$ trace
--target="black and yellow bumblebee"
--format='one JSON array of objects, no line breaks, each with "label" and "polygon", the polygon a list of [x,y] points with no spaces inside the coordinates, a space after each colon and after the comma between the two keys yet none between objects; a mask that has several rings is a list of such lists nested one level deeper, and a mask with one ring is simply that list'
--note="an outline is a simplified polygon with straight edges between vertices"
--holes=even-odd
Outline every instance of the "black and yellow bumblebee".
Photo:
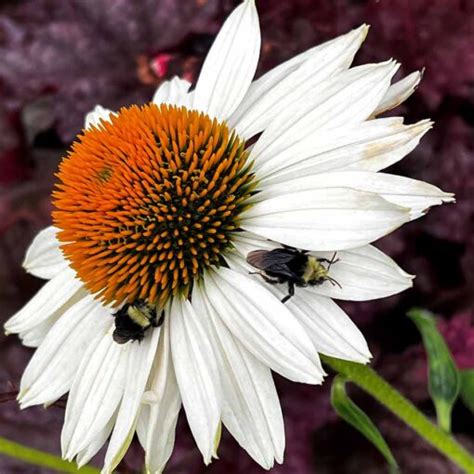
[{"label": "black and yellow bumblebee", "polygon": [[129,341],[143,340],[146,330],[152,327],[158,327],[162,324],[164,317],[164,312],[163,310],[157,320],[157,311],[155,307],[151,306],[144,302],[139,302],[135,304],[125,304],[119,311],[114,314],[115,320],[115,329],[113,333],[113,340],[119,344],[123,344]]},{"label": "black and yellow bumblebee", "polygon": [[[254,272],[261,275],[264,280],[271,284],[288,283],[288,294],[281,300],[283,304],[290,299],[295,293],[295,287],[303,287],[320,285],[326,281],[332,282],[330,284],[341,286],[336,280],[329,276],[329,271],[332,265],[339,261],[336,257],[336,252],[331,259],[317,258],[309,254],[309,251],[296,249],[297,248],[287,246],[270,250],[257,250],[249,252],[247,256],[247,262],[252,266],[261,272]],[[327,266],[323,265],[325,262]]]}]

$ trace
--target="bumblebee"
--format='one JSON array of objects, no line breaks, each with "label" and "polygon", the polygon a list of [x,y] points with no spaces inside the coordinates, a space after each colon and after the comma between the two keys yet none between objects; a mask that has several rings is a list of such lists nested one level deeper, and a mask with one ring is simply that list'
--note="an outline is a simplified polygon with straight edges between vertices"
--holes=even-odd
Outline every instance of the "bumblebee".
[{"label": "bumblebee", "polygon": [[162,324],[164,317],[164,311],[161,312],[159,319],[157,317],[156,308],[148,305],[142,301],[133,305],[129,304],[124,305],[118,312],[114,314],[115,320],[115,329],[113,333],[113,338],[116,343],[123,344],[129,341],[143,340],[146,330],[151,327],[158,327]]},{"label": "bumblebee", "polygon": [[[335,252],[331,260],[321,258],[319,259],[309,254],[309,251],[296,249],[292,247],[284,246],[284,248],[279,248],[271,250],[257,250],[249,252],[247,256],[247,263],[261,271],[255,273],[261,275],[264,280],[271,284],[288,283],[288,294],[281,300],[283,304],[290,299],[295,293],[295,287],[303,287],[320,285],[326,281],[332,282],[330,284],[341,286],[336,280],[329,276],[329,271],[332,265],[338,262]],[[324,262],[327,266],[323,265]]]}]

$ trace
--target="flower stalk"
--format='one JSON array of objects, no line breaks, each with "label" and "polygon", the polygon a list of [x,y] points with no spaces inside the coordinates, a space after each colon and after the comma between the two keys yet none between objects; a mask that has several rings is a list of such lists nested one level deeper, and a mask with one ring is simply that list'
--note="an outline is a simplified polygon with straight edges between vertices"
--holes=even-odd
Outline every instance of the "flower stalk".
[{"label": "flower stalk", "polygon": [[36,466],[42,466],[61,473],[99,474],[99,470],[93,467],[85,466],[80,469],[77,468],[75,464],[63,460],[59,457],[36,449],[27,447],[23,445],[9,440],[2,437],[0,437],[0,454],[8,456]]},{"label": "flower stalk", "polygon": [[371,368],[358,363],[345,361],[327,356],[321,355],[322,360],[335,371],[341,374],[353,383],[357,385],[377,400],[403,421],[424,439],[464,471],[469,473],[474,472],[474,457],[452,437],[433,423],[424,415],[405,397],[381,377]]}]

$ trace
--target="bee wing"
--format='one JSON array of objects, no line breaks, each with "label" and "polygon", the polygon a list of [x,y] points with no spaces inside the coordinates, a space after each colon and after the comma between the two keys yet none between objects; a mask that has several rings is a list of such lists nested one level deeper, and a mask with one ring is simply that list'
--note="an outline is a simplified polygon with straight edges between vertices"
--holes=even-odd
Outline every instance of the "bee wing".
[{"label": "bee wing", "polygon": [[267,265],[267,261],[268,259],[266,258],[270,251],[264,250],[256,250],[249,252],[246,258],[247,262],[252,266],[258,269],[263,270],[264,270]]},{"label": "bee wing", "polygon": [[129,337],[121,335],[117,330],[114,330],[113,335],[113,339],[116,343],[121,344],[123,344],[129,341],[130,339]]},{"label": "bee wing", "polygon": [[[257,250],[250,252],[247,256],[247,262],[254,267],[259,269],[268,273],[273,273],[292,278],[299,278],[292,267],[295,260],[302,258],[294,250],[284,249],[275,249],[271,251],[263,250]],[[304,261],[307,257],[303,257]]]}]

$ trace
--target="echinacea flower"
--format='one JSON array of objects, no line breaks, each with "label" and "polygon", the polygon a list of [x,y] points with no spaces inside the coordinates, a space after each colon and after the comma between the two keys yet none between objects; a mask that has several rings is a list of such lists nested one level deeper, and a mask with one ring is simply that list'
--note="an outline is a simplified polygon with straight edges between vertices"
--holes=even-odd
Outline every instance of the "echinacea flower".
[{"label": "echinacea flower", "polygon": [[[23,263],[29,273],[49,280],[36,296],[4,325],[8,333],[18,333],[24,344],[37,349],[23,376],[19,399],[22,408],[38,404],[48,405],[69,392],[61,443],[64,458],[86,464],[110,437],[103,472],[111,472],[123,456],[136,431],[145,452],[146,470],[161,473],[172,451],[178,414],[182,404],[192,433],[206,464],[216,457],[222,423],[254,460],[267,469],[282,461],[285,443],[282,414],[271,371],[294,381],[319,385],[325,376],[317,353],[364,363],[371,359],[368,346],[358,329],[332,299],[367,300],[395,294],[411,286],[412,278],[370,243],[423,214],[429,207],[453,200],[452,196],[427,183],[378,172],[406,156],[432,126],[428,120],[407,126],[400,117],[376,118],[408,98],[420,80],[419,72],[390,85],[399,65],[392,61],[349,68],[368,31],[366,25],[290,59],[253,82],[260,49],[259,23],[254,0],[245,0],[227,19],[211,48],[193,91],[189,82],[176,78],[159,87],[151,104],[113,112],[99,106],[86,117],[86,128],[60,166],[54,199],[53,225],[36,236]],[[316,262],[330,261],[336,251],[338,260],[324,267],[328,276],[316,285],[296,288],[294,297],[282,304],[287,287],[263,278],[246,261],[250,251],[284,248],[307,250]],[[136,330],[133,337],[117,333],[121,317]]]}]

